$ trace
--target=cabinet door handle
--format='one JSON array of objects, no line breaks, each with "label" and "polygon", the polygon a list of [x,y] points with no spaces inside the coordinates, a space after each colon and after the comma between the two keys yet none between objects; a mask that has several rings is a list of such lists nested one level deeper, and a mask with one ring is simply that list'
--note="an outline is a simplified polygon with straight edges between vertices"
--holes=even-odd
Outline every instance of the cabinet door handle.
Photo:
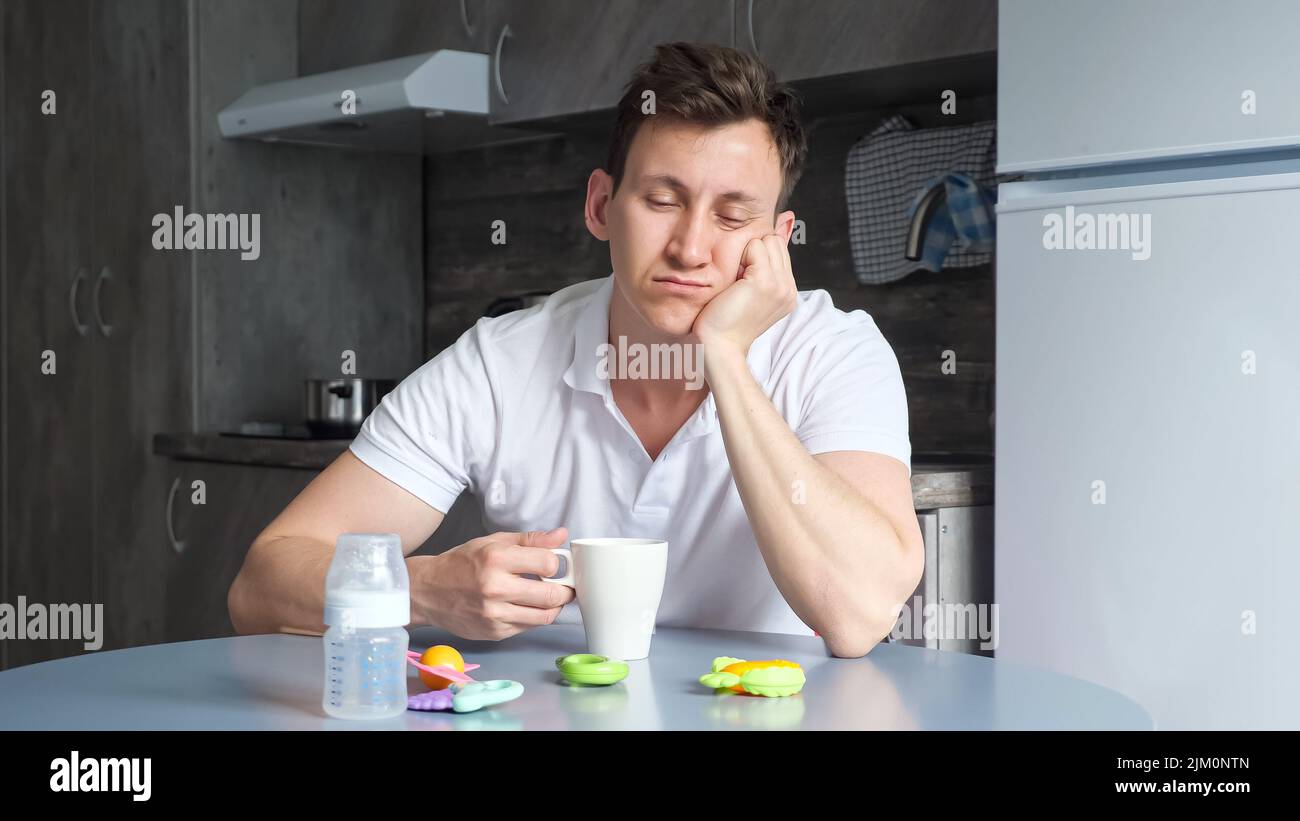
[{"label": "cabinet door handle", "polygon": [[168,538],[172,548],[178,555],[186,549],[186,542],[177,539],[173,522],[173,516],[174,502],[177,490],[180,488],[181,480],[179,476],[174,479],[169,492],[166,508],[166,526]]},{"label": "cabinet door handle", "polygon": [[751,46],[754,56],[760,56],[754,33],[754,4],[755,0],[747,0],[747,31]]},{"label": "cabinet door handle", "polygon": [[513,35],[508,24],[503,27],[498,39],[494,56],[494,75],[495,85],[498,96],[502,103],[508,105],[509,100],[504,87],[501,72],[501,56],[505,39]]},{"label": "cabinet door handle", "polygon": [[82,323],[80,319],[77,304],[79,288],[82,281],[86,279],[87,273],[85,268],[78,268],[74,277],[69,293],[69,309],[74,327],[79,335],[86,336],[89,330],[88,324]]},{"label": "cabinet door handle", "polygon": [[467,7],[467,0],[460,0],[459,5],[462,24],[467,35],[472,37],[475,32],[475,28],[470,22]]},{"label": "cabinet door handle", "polygon": [[103,283],[112,278],[111,270],[108,266],[104,266],[97,277],[93,294],[94,317],[100,331],[103,336],[107,338],[113,333],[113,326],[105,323],[102,315],[101,304],[101,292]]}]

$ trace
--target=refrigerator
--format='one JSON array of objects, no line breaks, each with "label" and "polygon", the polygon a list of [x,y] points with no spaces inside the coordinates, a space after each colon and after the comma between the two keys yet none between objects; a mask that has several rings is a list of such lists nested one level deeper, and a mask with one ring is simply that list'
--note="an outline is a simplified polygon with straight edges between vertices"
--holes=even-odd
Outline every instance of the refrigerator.
[{"label": "refrigerator", "polygon": [[999,17],[999,172],[1024,177],[998,186],[996,275],[995,599],[999,607],[996,657],[1075,675],[1127,694],[1149,711],[1158,729],[1300,729],[1300,610],[1293,593],[1300,574],[1300,154],[1300,55],[1291,43],[1300,31],[1300,4],[1250,0],[1228,7],[1199,0],[1071,3],[1002,0]]}]

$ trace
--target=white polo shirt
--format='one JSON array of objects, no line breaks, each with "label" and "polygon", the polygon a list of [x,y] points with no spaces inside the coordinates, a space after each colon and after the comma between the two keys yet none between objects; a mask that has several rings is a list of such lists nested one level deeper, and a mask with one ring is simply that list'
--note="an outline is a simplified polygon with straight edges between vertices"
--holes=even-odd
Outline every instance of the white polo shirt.
[{"label": "white polo shirt", "polygon": [[[466,488],[477,498],[486,532],[543,530],[566,525],[571,538],[620,536],[664,539],[668,544],[668,568],[657,625],[812,635],[813,631],[794,614],[770,577],[748,521],[726,455],[715,402],[711,393],[653,462],[617,406],[596,357],[607,338],[613,276],[568,287],[529,309],[480,320],[456,342],[409,376],[368,417],[350,449],[361,461],[443,513]],[[837,310],[824,290],[800,292],[796,308],[752,343],[747,360],[754,377],[810,453],[847,450],[881,452],[911,466],[906,397],[896,357],[867,312]],[[579,608],[572,602],[559,614],[558,623],[581,623]]]}]

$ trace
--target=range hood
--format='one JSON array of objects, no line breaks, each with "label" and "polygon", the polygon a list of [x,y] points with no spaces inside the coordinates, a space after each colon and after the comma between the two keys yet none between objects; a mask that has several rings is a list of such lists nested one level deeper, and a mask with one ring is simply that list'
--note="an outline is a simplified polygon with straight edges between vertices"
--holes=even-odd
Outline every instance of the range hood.
[{"label": "range hood", "polygon": [[220,112],[217,119],[222,137],[278,141],[421,154],[466,148],[541,136],[535,131],[488,126],[489,84],[489,58],[487,54],[449,50],[436,51],[257,86]]}]

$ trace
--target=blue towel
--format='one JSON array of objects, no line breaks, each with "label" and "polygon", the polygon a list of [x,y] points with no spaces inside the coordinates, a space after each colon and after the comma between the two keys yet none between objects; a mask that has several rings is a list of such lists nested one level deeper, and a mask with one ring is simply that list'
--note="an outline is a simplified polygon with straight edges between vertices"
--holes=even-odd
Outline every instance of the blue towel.
[{"label": "blue towel", "polygon": [[996,221],[993,198],[967,174],[947,173],[926,183],[914,199],[908,211],[908,219],[912,218],[925,195],[936,186],[944,185],[946,189],[946,201],[934,214],[924,237],[921,264],[925,269],[936,272],[942,270],[944,261],[955,242],[960,250],[972,253],[992,252],[994,245]]}]

